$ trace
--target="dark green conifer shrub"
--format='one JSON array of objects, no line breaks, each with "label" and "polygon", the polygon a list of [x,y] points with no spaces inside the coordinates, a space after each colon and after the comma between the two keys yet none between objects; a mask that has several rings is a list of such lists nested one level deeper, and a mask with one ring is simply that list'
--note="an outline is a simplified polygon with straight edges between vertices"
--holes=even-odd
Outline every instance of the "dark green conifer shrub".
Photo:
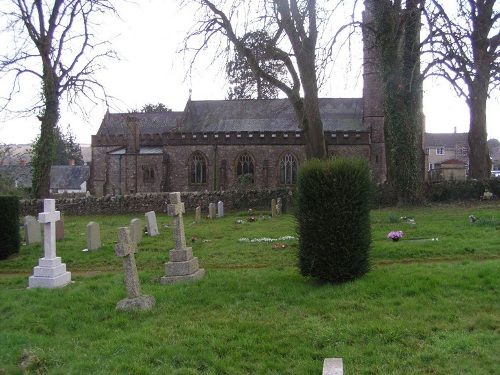
[{"label": "dark green conifer shrub", "polygon": [[310,160],[301,167],[298,174],[297,193],[295,215],[297,220],[299,236],[299,263],[300,273],[305,276],[311,276],[323,282],[340,283],[355,279],[363,275],[369,271],[369,250],[371,242],[370,213],[370,198],[371,190],[370,173],[366,161],[359,159],[348,159],[339,158],[327,160]]},{"label": "dark green conifer shrub", "polygon": [[0,196],[0,260],[7,259],[11,254],[18,253],[20,248],[19,212],[19,198],[14,196]]}]

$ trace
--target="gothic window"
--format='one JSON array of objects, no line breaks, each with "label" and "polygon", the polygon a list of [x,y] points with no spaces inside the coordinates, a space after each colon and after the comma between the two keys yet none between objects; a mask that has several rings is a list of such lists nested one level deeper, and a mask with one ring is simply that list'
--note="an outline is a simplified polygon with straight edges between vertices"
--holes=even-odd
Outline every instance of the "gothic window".
[{"label": "gothic window", "polygon": [[146,183],[150,182],[154,182],[155,178],[154,167],[148,166],[143,166],[143,182]]},{"label": "gothic window", "polygon": [[192,155],[190,162],[190,184],[203,184],[207,182],[207,165],[206,161],[204,157],[200,152],[197,152]]},{"label": "gothic window", "polygon": [[280,184],[292,185],[296,184],[297,176],[297,161],[295,157],[291,154],[286,154],[281,158],[279,167],[280,169]]},{"label": "gothic window", "polygon": [[237,161],[237,178],[241,179],[242,178],[247,178],[249,183],[254,183],[254,161],[252,156],[247,152],[243,152],[239,157]]}]

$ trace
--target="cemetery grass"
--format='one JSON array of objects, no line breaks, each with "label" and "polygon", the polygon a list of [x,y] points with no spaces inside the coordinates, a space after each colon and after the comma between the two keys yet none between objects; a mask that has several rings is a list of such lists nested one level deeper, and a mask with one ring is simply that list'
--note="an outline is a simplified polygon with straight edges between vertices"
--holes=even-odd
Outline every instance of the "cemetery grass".
[{"label": "cemetery grass", "polygon": [[[470,205],[444,205],[421,208],[391,208],[372,211],[371,271],[359,280],[341,285],[322,285],[299,275],[297,267],[297,240],[290,239],[265,242],[261,239],[296,236],[294,219],[290,214],[271,219],[266,211],[229,213],[225,218],[193,224],[194,214],[187,214],[184,221],[187,241],[207,273],[203,279],[188,283],[160,285],[169,251],[173,246],[171,218],[157,211],[160,236],[144,236],[136,258],[143,293],[155,296],[156,304],[152,312],[116,313],[115,304],[125,297],[121,259],[113,256],[118,227],[127,226],[136,215],[65,217],[65,240],[57,242],[57,253],[72,273],[73,283],[61,289],[26,289],[27,279],[43,253],[41,244],[22,246],[20,253],[0,263],[0,313],[3,319],[0,331],[0,374],[34,373],[235,374],[320,374],[324,358],[342,357],[346,373],[357,374],[491,374],[500,372],[498,349],[500,345],[500,205],[495,202]],[[98,250],[86,251],[85,226],[91,221],[99,222],[103,246]],[[392,230],[403,230],[403,240],[390,242],[385,236]],[[262,242],[240,242],[242,238],[258,239]],[[468,222],[472,213],[477,219],[475,223]],[[250,216],[256,217],[255,223],[247,221]]]}]

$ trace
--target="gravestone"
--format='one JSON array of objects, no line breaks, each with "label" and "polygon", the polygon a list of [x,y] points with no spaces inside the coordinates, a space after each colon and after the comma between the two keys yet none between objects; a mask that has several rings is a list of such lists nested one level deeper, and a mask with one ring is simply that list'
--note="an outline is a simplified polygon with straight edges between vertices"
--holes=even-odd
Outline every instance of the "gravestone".
[{"label": "gravestone", "polygon": [[342,358],[328,358],[324,360],[323,370],[322,375],[343,375],[343,362]]},{"label": "gravestone", "polygon": [[137,243],[131,239],[129,228],[123,227],[118,230],[118,242],[115,246],[115,256],[123,258],[124,276],[127,293],[127,297],[117,303],[116,310],[124,311],[139,310],[148,310],[152,309],[155,303],[154,297],[147,295],[141,295],[140,288],[140,284],[134,255],[137,251]]},{"label": "gravestone", "polygon": [[216,218],[216,212],[215,205],[214,203],[210,203],[209,206],[209,218],[212,220]]},{"label": "gravestone", "polygon": [[224,205],[222,201],[219,201],[217,205],[217,216],[220,218],[224,217]]},{"label": "gravestone", "polygon": [[274,199],[272,199],[271,204],[271,213],[272,213],[271,215],[273,218],[277,216],[276,205],[276,200]]},{"label": "gravestone", "polygon": [[41,243],[41,228],[40,224],[36,219],[35,217],[27,215],[24,219],[25,242],[28,244]]},{"label": "gravestone", "polygon": [[39,265],[34,268],[34,275],[29,277],[29,288],[39,287],[46,288],[53,288],[65,286],[71,282],[71,273],[66,271],[66,265],[61,262],[61,258],[56,256],[56,243],[55,226],[56,221],[60,219],[60,212],[55,210],[55,199],[44,199],[44,212],[39,214],[38,220],[40,224],[43,224],[44,234],[44,257],[39,259]]},{"label": "gravestone", "polygon": [[143,231],[141,219],[135,218],[131,220],[130,227],[130,236],[131,240],[137,244],[138,244],[142,241]]},{"label": "gravestone", "polygon": [[149,236],[155,236],[159,235],[155,212],[154,211],[150,211],[145,213],[146,224],[147,230]]},{"label": "gravestone", "polygon": [[56,241],[60,241],[64,239],[64,221],[61,219],[56,221]]},{"label": "gravestone", "polygon": [[197,208],[196,206],[195,213],[195,221],[197,224],[201,222],[201,208],[199,205]]},{"label": "gravestone", "polygon": [[193,256],[193,252],[191,247],[186,247],[186,243],[183,220],[183,213],[185,213],[184,203],[182,203],[179,192],[169,193],[170,203],[167,207],[168,215],[173,217],[174,249],[169,251],[169,262],[165,264],[166,275],[161,278],[161,283],[165,284],[182,281],[187,281],[199,279],[203,277],[205,273],[204,269],[200,269],[198,265],[198,258]]},{"label": "gravestone", "polygon": [[100,228],[98,223],[94,222],[89,222],[87,225],[86,229],[87,239],[87,247],[89,251],[97,249],[101,247],[102,246],[100,234]]},{"label": "gravestone", "polygon": [[280,216],[282,213],[282,200],[281,198],[277,198],[276,203],[276,212],[277,216]]}]

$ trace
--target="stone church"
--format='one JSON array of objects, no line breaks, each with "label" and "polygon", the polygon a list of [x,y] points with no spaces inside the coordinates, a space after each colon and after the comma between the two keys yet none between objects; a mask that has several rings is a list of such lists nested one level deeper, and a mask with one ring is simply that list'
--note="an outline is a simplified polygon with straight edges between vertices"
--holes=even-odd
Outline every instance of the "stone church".
[{"label": "stone church", "polygon": [[[292,108],[287,99],[253,100],[204,100],[198,101],[189,99],[183,111],[158,113],[106,113],[97,134],[92,136],[92,159],[90,183],[90,191],[95,194],[129,194],[149,192],[181,191],[185,192],[226,190],[244,186],[259,188],[293,187],[296,183],[298,167],[306,161],[304,136],[299,127]],[[381,84],[376,63],[365,37],[363,81],[363,98],[320,98],[320,105],[328,156],[351,156],[364,157],[368,162],[375,182],[385,182],[386,176],[384,129],[384,119],[381,106]]]}]

